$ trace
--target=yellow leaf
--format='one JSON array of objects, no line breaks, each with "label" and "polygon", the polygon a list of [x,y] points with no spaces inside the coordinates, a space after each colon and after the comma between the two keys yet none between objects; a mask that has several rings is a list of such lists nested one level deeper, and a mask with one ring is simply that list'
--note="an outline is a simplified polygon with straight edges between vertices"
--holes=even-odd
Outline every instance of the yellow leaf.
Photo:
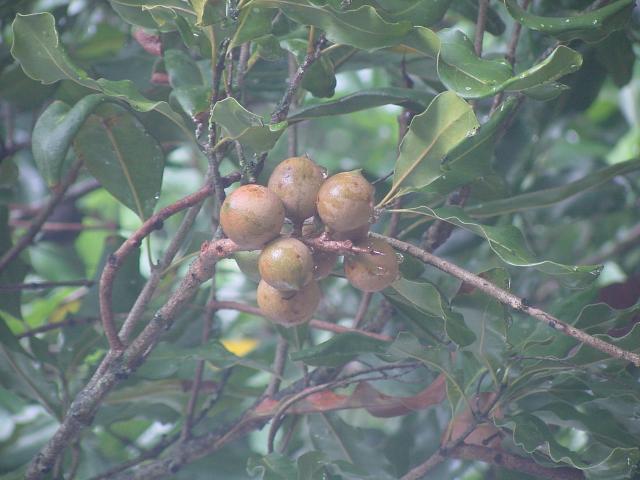
[{"label": "yellow leaf", "polygon": [[56,323],[60,322],[64,320],[68,314],[75,313],[79,311],[81,304],[80,298],[61,305],[55,309],[52,313],[49,318],[49,323]]},{"label": "yellow leaf", "polygon": [[222,340],[221,342],[225,348],[235,355],[242,357],[254,350],[258,344],[258,340],[247,338],[242,339],[234,339]]}]

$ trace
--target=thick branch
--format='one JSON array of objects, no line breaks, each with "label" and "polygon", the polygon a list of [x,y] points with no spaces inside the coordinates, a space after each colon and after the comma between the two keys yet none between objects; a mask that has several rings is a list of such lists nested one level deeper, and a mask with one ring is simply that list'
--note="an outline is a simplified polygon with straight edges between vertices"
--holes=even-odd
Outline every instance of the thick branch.
[{"label": "thick branch", "polygon": [[67,175],[57,187],[54,194],[33,221],[27,231],[14,246],[7,251],[0,259],[0,272],[6,268],[8,264],[14,260],[32,241],[55,208],[62,200],[69,187],[74,183],[83,164],[81,160],[77,160]]},{"label": "thick branch", "polygon": [[29,466],[26,476],[27,479],[38,479],[50,472],[56,460],[65,448],[79,438],[81,431],[89,426],[99,405],[116,384],[125,379],[136,369],[155,346],[163,332],[169,328],[174,318],[196,294],[200,285],[209,279],[218,260],[231,254],[239,248],[231,241],[225,239],[203,244],[200,254],[190,267],[185,277],[164,306],[159,310],[137,338],[124,351],[110,350],[89,382],[76,397],[55,434],[37,455]]},{"label": "thick branch", "polygon": [[390,245],[402,252],[407,253],[455,277],[495,298],[501,303],[516,310],[524,313],[573,338],[582,343],[598,350],[611,357],[628,361],[640,367],[640,355],[630,352],[586,333],[560,320],[540,309],[529,305],[517,296],[462,268],[413,245],[402,241],[374,233],[372,236],[386,240]]}]

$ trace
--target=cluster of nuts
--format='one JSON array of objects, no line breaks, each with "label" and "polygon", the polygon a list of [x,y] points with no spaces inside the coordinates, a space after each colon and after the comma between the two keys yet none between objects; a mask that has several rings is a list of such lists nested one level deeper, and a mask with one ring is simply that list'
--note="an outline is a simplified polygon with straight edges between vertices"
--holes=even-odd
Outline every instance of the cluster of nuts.
[{"label": "cluster of nuts", "polygon": [[[321,243],[310,241],[319,237],[334,240],[350,240],[360,249],[360,253],[346,253],[344,261],[344,269],[347,280],[355,287],[366,292],[380,291],[390,285],[398,277],[398,261],[393,249],[384,240],[367,238],[374,205],[374,188],[358,171],[344,172],[326,178],[326,173],[307,156],[288,158],[279,164],[270,176],[267,187],[254,184],[241,186],[228,196],[221,207],[220,222],[224,233],[243,250],[234,256],[238,266],[250,278],[258,282],[257,301],[263,313],[277,323],[287,326],[298,325],[309,320],[319,304],[321,293],[318,281],[328,276],[336,265],[339,255],[330,249],[323,250]],[[293,228],[291,232],[284,230],[285,217],[291,221]]]}]

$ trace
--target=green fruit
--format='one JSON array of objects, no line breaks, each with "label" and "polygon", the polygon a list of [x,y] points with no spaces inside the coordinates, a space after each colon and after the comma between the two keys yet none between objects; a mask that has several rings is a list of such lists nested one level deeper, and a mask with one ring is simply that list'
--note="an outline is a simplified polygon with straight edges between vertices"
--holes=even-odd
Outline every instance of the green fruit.
[{"label": "green fruit", "polygon": [[339,173],[327,179],[320,188],[317,199],[317,207],[318,213],[324,224],[334,231],[339,232],[346,232],[368,225],[373,214],[374,202],[374,187],[357,171]]},{"label": "green fruit", "polygon": [[395,251],[384,240],[371,238],[364,242],[357,244],[359,247],[371,248],[382,255],[367,254],[355,254],[345,256],[345,262],[344,267],[346,276],[349,282],[355,287],[366,292],[376,292],[382,290],[390,285],[399,277],[399,269],[398,260]]},{"label": "green fruit", "polygon": [[280,291],[274,288],[262,279],[258,285],[257,294],[257,302],[263,314],[269,318],[275,323],[288,327],[304,323],[310,319],[318,306],[321,296],[321,292],[317,282],[313,281],[308,284],[299,291],[286,293]]},{"label": "green fruit", "polygon": [[257,283],[261,279],[259,271],[258,260],[260,255],[260,251],[255,250],[253,251],[244,251],[236,252],[232,257],[235,261],[240,271],[249,279]]},{"label": "green fruit", "polygon": [[319,280],[323,279],[330,275],[333,269],[337,262],[339,255],[333,252],[324,252],[326,251],[315,250],[312,255],[314,264],[313,271],[314,279]]},{"label": "green fruit", "polygon": [[319,190],[325,179],[325,172],[308,157],[291,157],[278,164],[270,176],[267,187],[276,194],[284,202],[286,216],[294,222],[299,223],[316,214],[316,198]]},{"label": "green fruit", "polygon": [[258,262],[260,274],[263,280],[274,288],[283,291],[297,291],[309,283],[313,278],[314,261],[309,248],[299,240],[292,238],[281,238],[270,243],[263,249]]},{"label": "green fruit", "polygon": [[227,196],[220,210],[220,223],[225,234],[243,249],[255,249],[260,248],[266,243],[278,236],[284,223],[284,206],[278,196],[263,186],[250,184],[240,187]]}]

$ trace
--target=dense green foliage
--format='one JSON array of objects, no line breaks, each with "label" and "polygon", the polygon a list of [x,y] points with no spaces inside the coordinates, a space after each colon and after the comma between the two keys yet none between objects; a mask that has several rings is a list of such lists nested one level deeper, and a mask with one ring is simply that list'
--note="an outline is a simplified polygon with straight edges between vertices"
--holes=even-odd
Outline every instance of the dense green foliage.
[{"label": "dense green foliage", "polygon": [[[0,3],[0,259],[4,259],[56,193],[80,174],[29,244],[0,268],[0,478],[22,478],[35,455],[44,447],[110,348],[101,324],[100,281],[103,270],[117,263],[113,254],[150,216],[211,182],[213,164],[235,189],[236,181],[265,183],[274,167],[289,155],[306,153],[330,173],[358,169],[376,186],[377,219],[371,229],[427,249],[515,294],[581,330],[632,352],[640,351],[640,261],[638,211],[640,199],[640,97],[638,8],[632,0],[570,0],[490,1],[484,19],[477,17],[484,0],[18,0]],[[157,321],[169,323],[143,360],[116,377],[78,436],[66,438],[58,459],[42,477],[88,479],[137,458],[127,474],[165,458],[177,460],[173,478],[398,479],[439,450],[442,457],[428,477],[446,480],[551,478],[549,469],[534,471],[456,453],[455,431],[489,452],[516,455],[525,466],[568,467],[566,478],[634,479],[640,463],[640,368],[594,349],[407,254],[402,254],[401,277],[381,293],[364,294],[347,284],[341,267],[320,283],[324,296],[314,317],[320,324],[284,329],[259,316],[255,308],[256,272],[245,276],[232,259],[221,260],[214,275],[172,319],[154,315],[180,286],[202,243],[214,237],[221,198],[217,182],[192,226],[182,233],[183,211],[158,222],[119,265],[109,300],[118,328],[151,277],[160,281],[132,334]],[[175,453],[181,448],[193,451],[199,439],[258,417],[269,420],[278,409],[261,398],[274,373],[274,357],[281,337],[289,342],[279,400],[323,381],[337,382],[293,403],[281,423],[257,424],[185,460]],[[177,255],[157,267],[175,237],[182,239]],[[326,323],[352,328],[356,316],[361,333],[327,328]],[[492,411],[482,411],[481,398],[493,398]],[[478,422],[491,434],[478,442]],[[429,244],[438,228],[444,244]],[[275,453],[267,452],[276,424]],[[284,95],[297,72],[292,96]],[[45,289],[26,284],[52,282]],[[339,380],[360,371],[350,382]]]}]

